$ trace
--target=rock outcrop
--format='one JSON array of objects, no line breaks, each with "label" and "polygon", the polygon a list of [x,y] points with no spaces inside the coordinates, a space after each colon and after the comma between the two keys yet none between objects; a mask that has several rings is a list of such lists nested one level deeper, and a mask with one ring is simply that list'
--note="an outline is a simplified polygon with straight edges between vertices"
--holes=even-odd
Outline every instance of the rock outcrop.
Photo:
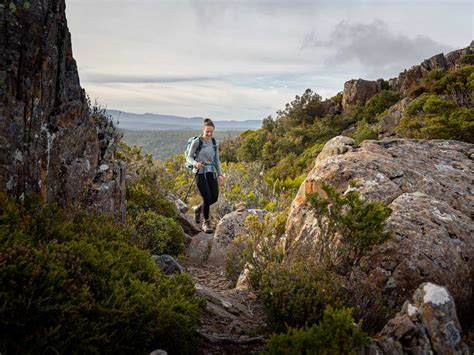
[{"label": "rock outcrop", "polygon": [[263,210],[247,209],[249,210],[236,211],[225,215],[219,222],[216,228],[212,242],[211,240],[210,253],[207,262],[217,266],[224,266],[226,257],[227,251],[233,239],[239,234],[246,234],[247,229],[244,223],[246,218],[250,215],[253,214],[257,215],[260,219],[263,219],[267,212]]},{"label": "rock outcrop", "polygon": [[125,209],[124,166],[118,162],[114,162],[110,147],[114,142],[106,137],[112,127],[102,121],[90,111],[84,90],[81,88],[76,63],[72,54],[71,38],[67,25],[64,0],[53,0],[45,2],[8,1],[0,5],[0,46],[1,50],[0,65],[0,190],[9,192],[19,199],[32,192],[40,193],[45,203],[57,202],[61,207],[93,200],[98,208],[114,214],[119,219],[123,219]]},{"label": "rock outcrop", "polygon": [[446,288],[430,283],[424,283],[415,291],[411,301],[406,301],[398,314],[388,322],[381,332],[377,335],[377,339],[363,350],[356,352],[360,355],[365,354],[384,354],[388,355],[409,354],[417,355],[428,354],[469,354],[469,350],[463,340],[460,324],[456,312],[455,303]]},{"label": "rock outcrop", "polygon": [[460,65],[460,61],[463,56],[474,53],[474,40],[468,47],[445,54],[447,55],[439,54],[423,61],[422,63],[400,73],[398,77],[389,80],[390,89],[406,94],[412,87],[428,76],[431,71],[435,69],[441,69],[445,70],[454,68]]},{"label": "rock outcrop", "polygon": [[382,79],[375,81],[370,81],[362,79],[352,80],[345,82],[344,87],[342,99],[342,108],[344,109],[351,105],[364,105],[366,101],[379,92],[383,89],[384,83]]},{"label": "rock outcrop", "polygon": [[408,98],[404,98],[389,108],[387,113],[380,119],[378,138],[380,139],[395,136],[396,134],[396,128],[400,122],[403,115],[411,100]]},{"label": "rock outcrop", "polygon": [[[448,69],[460,66],[461,58],[465,55],[474,54],[474,41],[472,41],[468,47],[459,50],[453,51],[445,55],[439,54],[425,60],[420,64],[407,69],[400,73],[398,77],[392,78],[387,81],[380,79],[375,81],[371,81],[360,79],[347,81],[344,85],[342,104],[343,109],[355,104],[363,105],[373,96],[384,89],[396,91],[405,95],[414,87],[422,82],[429,74],[433,69]],[[388,136],[386,133],[384,136]]]},{"label": "rock outcrop", "polygon": [[337,191],[345,192],[351,180],[358,185],[357,189],[363,198],[385,202],[393,211],[387,222],[388,228],[393,231],[393,238],[372,250],[350,274],[354,284],[369,284],[377,288],[392,301],[392,307],[399,307],[422,282],[433,282],[447,287],[461,310],[470,310],[473,294],[474,226],[472,215],[474,201],[472,181],[474,168],[474,145],[456,141],[387,139],[379,141],[365,141],[357,149],[348,137],[337,137],[328,142],[316,161],[315,166],[301,186],[291,208],[287,224],[287,249],[307,238],[318,244],[317,218],[306,204],[306,193],[321,191],[321,183],[325,181],[334,186]]}]

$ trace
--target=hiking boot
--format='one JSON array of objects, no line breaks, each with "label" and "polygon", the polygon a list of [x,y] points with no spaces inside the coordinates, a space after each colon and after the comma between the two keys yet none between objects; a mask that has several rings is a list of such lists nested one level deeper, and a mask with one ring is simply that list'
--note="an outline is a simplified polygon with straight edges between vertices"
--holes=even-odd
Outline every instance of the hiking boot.
[{"label": "hiking boot", "polygon": [[210,220],[204,220],[203,225],[202,223],[202,228],[205,233],[213,233],[213,227],[212,229]]},{"label": "hiking boot", "polygon": [[203,208],[202,204],[197,205],[193,206],[194,216],[194,220],[197,225],[199,225],[201,222],[201,216]]}]

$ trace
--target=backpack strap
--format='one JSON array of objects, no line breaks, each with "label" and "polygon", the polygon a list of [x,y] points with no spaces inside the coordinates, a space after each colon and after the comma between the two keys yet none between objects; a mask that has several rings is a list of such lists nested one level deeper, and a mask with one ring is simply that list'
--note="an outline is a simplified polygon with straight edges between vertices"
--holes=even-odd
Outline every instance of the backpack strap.
[{"label": "backpack strap", "polygon": [[217,143],[215,138],[213,137],[212,136],[212,141],[214,149],[214,153],[215,152],[213,164],[215,169],[215,174],[217,174]]},{"label": "backpack strap", "polygon": [[202,147],[203,142],[200,136],[196,138],[199,139],[199,143],[194,154],[194,158],[196,158],[200,151]]},{"label": "backpack strap", "polygon": [[214,149],[216,155],[215,155],[217,158],[217,143],[215,138],[213,137],[212,136],[212,141]]}]

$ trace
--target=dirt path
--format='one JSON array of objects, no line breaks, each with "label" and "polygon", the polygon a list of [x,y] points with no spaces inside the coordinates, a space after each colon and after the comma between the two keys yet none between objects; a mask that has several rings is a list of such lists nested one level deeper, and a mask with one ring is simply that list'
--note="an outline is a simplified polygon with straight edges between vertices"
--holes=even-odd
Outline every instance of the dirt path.
[{"label": "dirt path", "polygon": [[[200,325],[197,330],[200,340],[200,354],[248,354],[257,353],[263,349],[264,318],[263,308],[254,295],[245,288],[231,288],[225,277],[223,268],[213,265],[209,265],[205,259],[205,254],[197,257],[195,249],[187,257],[183,264],[195,282],[198,293],[207,299],[205,309],[201,316]],[[196,248],[192,242],[189,248]],[[204,246],[203,253],[208,249]],[[210,243],[210,236],[206,240]],[[199,234],[193,238],[199,238]]]}]

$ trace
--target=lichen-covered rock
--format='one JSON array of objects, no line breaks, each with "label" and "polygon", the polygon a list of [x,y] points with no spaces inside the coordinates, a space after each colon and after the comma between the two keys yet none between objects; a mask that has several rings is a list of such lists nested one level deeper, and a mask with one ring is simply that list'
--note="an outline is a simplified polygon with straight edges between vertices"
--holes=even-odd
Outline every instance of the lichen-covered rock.
[{"label": "lichen-covered rock", "polygon": [[379,334],[374,342],[359,354],[365,353],[388,354],[411,354],[415,355],[432,354],[457,354],[468,355],[469,351],[462,338],[462,333],[456,312],[456,307],[453,299],[446,288],[430,283],[424,283],[415,291],[411,302],[405,301],[401,311],[394,318],[390,320]]},{"label": "lichen-covered rock", "polygon": [[160,268],[165,275],[170,275],[176,273],[180,273],[184,272],[184,269],[172,256],[164,254],[165,255],[152,255],[152,258],[155,262]]},{"label": "lichen-covered rock", "polygon": [[[306,203],[306,193],[321,191],[321,183],[325,181],[332,185],[340,192],[346,191],[350,181],[355,182],[362,197],[366,199],[385,202],[393,211],[387,222],[388,228],[393,231],[393,237],[367,254],[351,272],[354,286],[366,283],[377,288],[398,308],[422,282],[433,282],[447,287],[462,311],[470,308],[473,294],[472,271],[474,256],[474,226],[471,215],[474,203],[472,182],[474,167],[473,157],[474,145],[457,141],[385,139],[380,141],[364,141],[359,148],[348,149],[346,153],[317,158],[314,167],[301,186],[292,204],[287,223],[287,249],[307,238],[318,244],[317,218]],[[328,147],[334,143],[330,141]]]},{"label": "lichen-covered rock", "polygon": [[261,219],[263,219],[267,212],[263,210],[248,209],[248,210],[235,211],[224,216],[218,223],[212,242],[211,250],[208,258],[208,262],[215,265],[224,266],[227,250],[235,237],[239,234],[243,234],[247,232],[244,222],[247,217],[251,214],[255,214]]},{"label": "lichen-covered rock", "polygon": [[321,152],[317,155],[317,160],[322,160],[328,157],[340,154],[344,154],[348,152],[353,150],[355,146],[355,141],[351,138],[342,135],[333,138],[326,143],[323,148]]},{"label": "lichen-covered rock", "polygon": [[188,245],[186,253],[188,261],[196,265],[202,264],[202,263],[206,262],[210,254],[212,246],[212,241],[213,237],[212,234],[202,232],[192,237],[190,244]]},{"label": "lichen-covered rock", "polygon": [[[11,1],[0,6],[0,28],[2,32],[0,47],[2,54],[0,58],[0,189],[14,195],[19,199],[32,192],[38,192],[45,203],[56,202],[63,207],[77,203],[82,203],[89,198],[89,190],[100,170],[101,160],[108,161],[113,158],[110,153],[111,142],[100,138],[102,128],[90,111],[84,90],[80,86],[76,63],[72,54],[71,38],[67,25],[64,0],[53,0],[45,2],[34,1],[25,6],[23,1]],[[119,194],[122,201],[126,190],[116,190],[107,193],[105,199]],[[115,208],[125,208],[121,201],[111,204],[106,201],[105,205]],[[107,210],[121,220],[124,210]],[[113,168],[107,182],[123,177],[113,175],[117,170]],[[122,188],[122,184],[118,182],[113,188]]]}]

